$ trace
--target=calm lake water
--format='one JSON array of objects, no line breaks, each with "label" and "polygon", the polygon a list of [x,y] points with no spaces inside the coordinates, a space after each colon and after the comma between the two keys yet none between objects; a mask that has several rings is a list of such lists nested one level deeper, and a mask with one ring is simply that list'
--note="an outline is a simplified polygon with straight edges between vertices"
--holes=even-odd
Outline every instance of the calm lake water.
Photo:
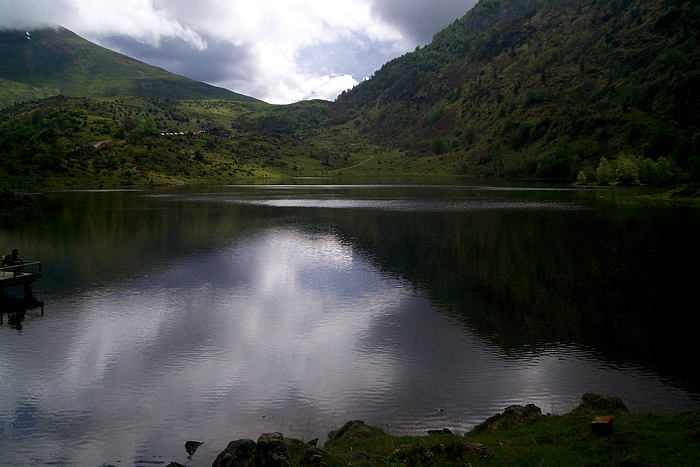
[{"label": "calm lake water", "polygon": [[[0,330],[0,465],[131,466],[177,463],[208,467],[229,441],[275,431],[303,439],[321,438],[350,419],[362,419],[393,434],[420,433],[439,427],[463,432],[512,404],[534,403],[550,414],[571,411],[586,391],[619,395],[633,411],[653,411],[671,415],[700,408],[696,332],[688,323],[697,310],[700,216],[697,210],[639,202],[629,190],[532,186],[324,185],[300,184],[49,193],[39,195],[41,214],[28,222],[0,227],[0,247],[43,262],[45,276],[33,287],[46,312],[28,311],[22,323],[6,315]],[[189,461],[183,445],[188,439],[205,442]]]}]

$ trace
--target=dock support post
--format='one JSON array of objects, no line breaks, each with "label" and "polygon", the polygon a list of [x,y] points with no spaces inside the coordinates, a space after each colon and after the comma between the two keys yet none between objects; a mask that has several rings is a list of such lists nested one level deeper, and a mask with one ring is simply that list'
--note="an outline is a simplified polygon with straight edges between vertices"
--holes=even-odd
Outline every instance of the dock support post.
[{"label": "dock support post", "polygon": [[24,284],[24,297],[27,302],[30,302],[33,298],[33,294],[31,288],[31,282],[28,282]]}]

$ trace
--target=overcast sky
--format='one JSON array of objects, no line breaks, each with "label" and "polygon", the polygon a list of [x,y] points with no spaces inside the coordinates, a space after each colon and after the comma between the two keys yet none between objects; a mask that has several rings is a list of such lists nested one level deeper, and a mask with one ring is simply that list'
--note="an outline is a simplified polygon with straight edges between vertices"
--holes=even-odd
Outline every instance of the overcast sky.
[{"label": "overcast sky", "polygon": [[429,42],[434,34],[467,12],[476,0],[98,0],[0,0],[0,27],[27,28],[43,23],[59,24],[93,42],[178,74],[219,86],[272,103],[286,103],[315,98],[333,100],[337,95],[370,75],[388,61]]}]

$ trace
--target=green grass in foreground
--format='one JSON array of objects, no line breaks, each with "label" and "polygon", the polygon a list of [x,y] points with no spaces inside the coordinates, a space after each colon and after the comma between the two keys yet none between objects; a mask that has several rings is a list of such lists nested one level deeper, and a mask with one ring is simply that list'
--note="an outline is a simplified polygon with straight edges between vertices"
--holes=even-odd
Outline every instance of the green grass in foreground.
[{"label": "green grass in foreground", "polygon": [[[640,415],[621,413],[616,415],[613,434],[607,437],[599,437],[592,433],[590,426],[593,419],[591,414],[570,414],[562,416],[547,416],[520,426],[474,434],[459,435],[433,435],[421,437],[391,437],[374,427],[356,436],[343,437],[327,442],[325,449],[329,454],[327,465],[427,466],[471,465],[476,466],[557,466],[630,465],[700,466],[700,417],[696,413],[686,414],[671,418],[654,415]],[[488,455],[476,447],[478,442],[488,449]]]},{"label": "green grass in foreground", "polygon": [[[466,434],[439,433],[422,436],[390,436],[379,428],[366,425],[360,421],[349,422],[339,430],[330,432],[328,441],[322,449],[311,447],[298,440],[284,439],[283,462],[277,465],[299,466],[304,465],[336,467],[349,466],[543,466],[700,466],[700,413],[688,413],[670,417],[651,414],[632,414],[624,408],[592,407],[583,404],[571,413],[559,416],[543,415],[533,406],[537,413],[530,413],[516,420],[498,415]],[[256,448],[247,459],[239,456],[236,464],[226,463],[223,452],[212,465],[261,465],[266,463],[265,456],[272,456],[267,445],[262,445],[260,439]],[[613,430],[608,436],[597,436],[591,429],[591,422],[599,415],[614,415]]]}]

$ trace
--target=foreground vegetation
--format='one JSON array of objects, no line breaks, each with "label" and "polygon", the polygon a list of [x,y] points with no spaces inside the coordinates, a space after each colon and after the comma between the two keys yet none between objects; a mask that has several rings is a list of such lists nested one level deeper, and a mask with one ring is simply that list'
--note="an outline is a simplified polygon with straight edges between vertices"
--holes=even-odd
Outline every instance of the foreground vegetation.
[{"label": "foreground vegetation", "polygon": [[[448,434],[419,437],[391,437],[376,429],[370,431],[371,435],[362,435],[331,441],[325,448],[331,455],[328,465],[427,466],[469,465],[474,466],[644,466],[658,465],[671,466],[697,466],[700,461],[700,417],[696,414],[686,414],[671,418],[654,415],[619,414],[615,419],[615,431],[610,437],[599,437],[592,433],[590,427],[592,417],[584,414],[568,414],[570,415],[545,417],[523,426],[461,436]],[[479,449],[476,443],[486,446],[487,452]]]},{"label": "foreground vegetation", "polygon": [[[379,428],[368,426],[359,421],[349,422],[342,429],[329,433],[329,439],[323,449],[311,447],[299,441],[286,439],[283,447],[277,438],[278,465],[375,466],[632,466],[695,466],[700,464],[700,416],[696,413],[682,414],[671,418],[650,414],[631,414],[623,407],[605,407],[584,403],[571,413],[559,416],[540,415],[539,409],[527,411],[535,406],[520,407],[520,417],[507,417],[510,408],[466,434],[455,434],[442,430],[426,436],[389,436]],[[240,451],[230,450],[221,453],[214,466],[250,465],[263,460],[259,451],[248,452],[248,460]],[[593,432],[590,424],[601,414],[614,416],[612,434],[599,435]],[[230,460],[237,456],[236,463]]]}]

